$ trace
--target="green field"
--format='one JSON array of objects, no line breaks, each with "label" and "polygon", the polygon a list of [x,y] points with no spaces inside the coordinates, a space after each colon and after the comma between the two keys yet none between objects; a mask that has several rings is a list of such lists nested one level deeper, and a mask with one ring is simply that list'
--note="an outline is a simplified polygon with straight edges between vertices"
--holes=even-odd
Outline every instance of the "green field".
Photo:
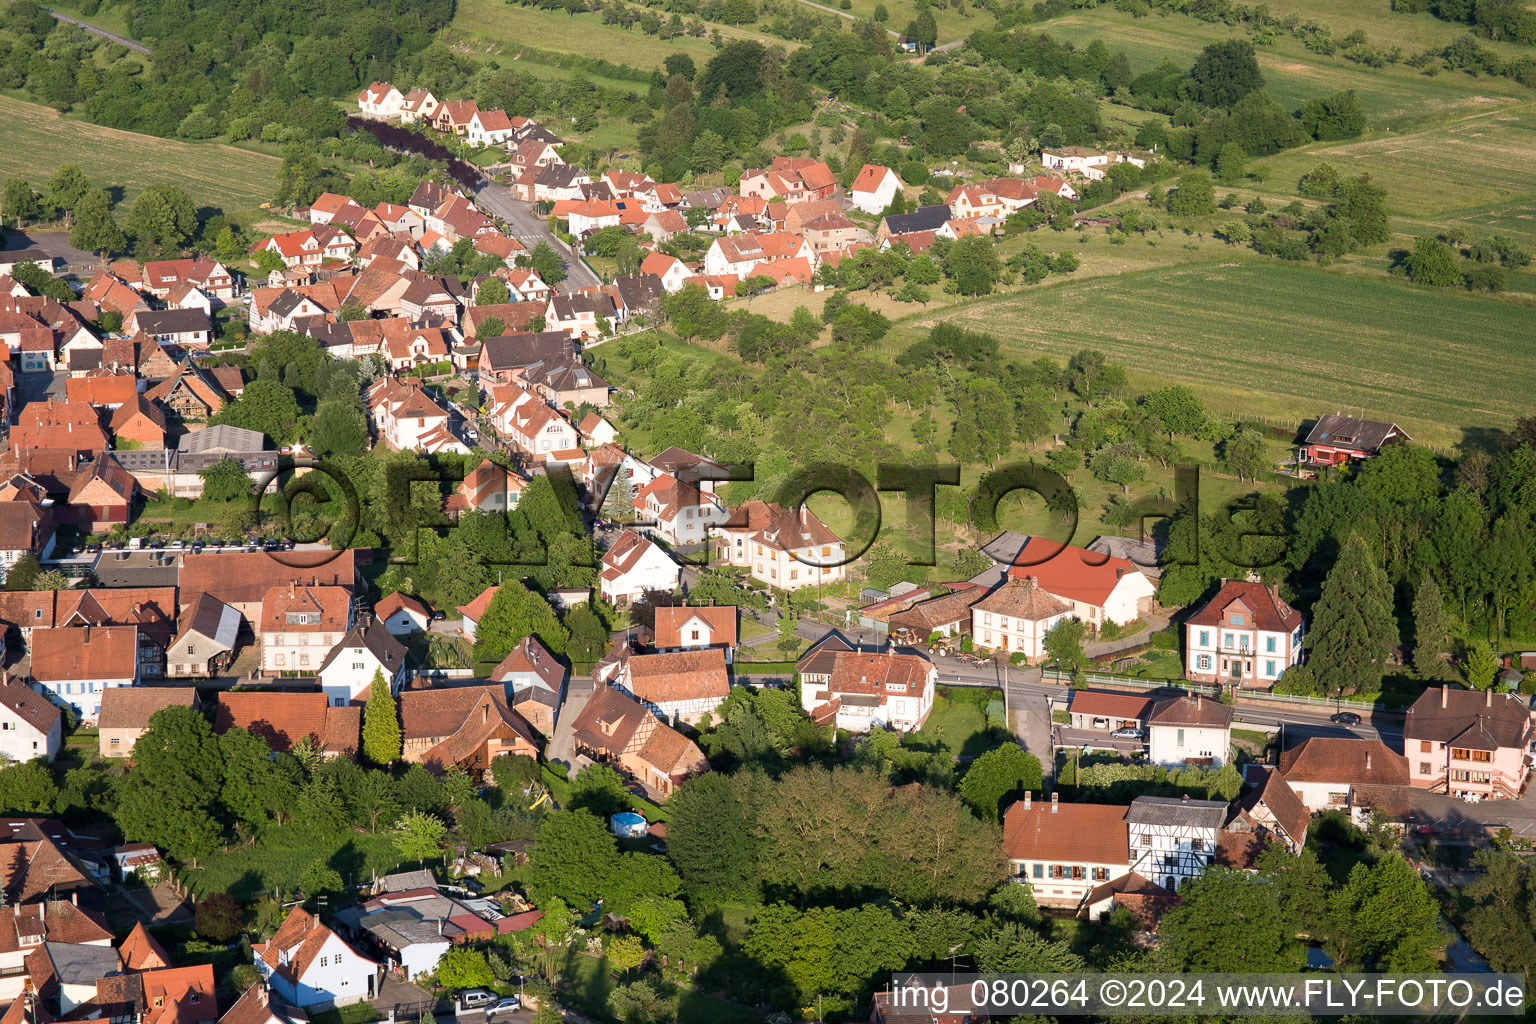
[{"label": "green field", "polygon": [[1439,424],[1462,428],[1502,426],[1528,411],[1536,374],[1529,348],[1536,311],[1527,306],[1283,264],[1228,261],[1186,265],[1063,284],[936,311],[903,324],[905,334],[947,320],[1000,336],[1008,353],[1025,360],[1043,353],[1062,358],[1084,347],[1096,347],[1140,374],[1182,380],[1199,387],[1211,406],[1292,417],[1342,409],[1401,422],[1410,432]]},{"label": "green field", "polygon": [[[498,54],[505,58],[515,58],[520,46],[606,59],[647,70],[660,67],[666,56],[680,52],[689,54],[700,67],[714,55],[714,48],[707,39],[679,36],[668,41],[643,33],[638,26],[629,30],[617,25],[603,25],[596,13],[575,15],[510,4],[500,0],[458,0],[455,16],[447,31],[454,46],[469,55],[482,58]],[[793,44],[768,39],[746,30],[709,24],[727,38],[754,38],[792,48]]]},{"label": "green field", "polygon": [[4,144],[0,146],[0,177],[23,176],[39,187],[63,164],[78,163],[95,185],[123,187],[127,202],[150,184],[168,183],[186,190],[199,206],[219,207],[229,214],[253,211],[272,197],[280,159],[216,143],[189,143],[116,130],[64,117],[51,109],[0,95],[0,118],[5,123]]},{"label": "green field", "polygon": [[[1298,39],[1279,35],[1274,46],[1260,47],[1257,57],[1270,97],[1291,110],[1310,98],[1344,89],[1355,90],[1373,128],[1397,131],[1462,114],[1482,113],[1494,105],[1530,99],[1530,89],[1510,79],[1474,77],[1458,72],[1444,72],[1431,78],[1401,64],[1378,69],[1350,62],[1341,56],[1325,57],[1308,52]],[[1137,18],[1104,5],[1043,23],[1041,30],[1056,38],[1084,45],[1101,38],[1112,51],[1125,50],[1137,75],[1168,58],[1187,67],[1208,43],[1244,35],[1241,29],[1178,15]]]},{"label": "green field", "polygon": [[[949,5],[944,11],[930,6],[938,29],[938,42],[942,44],[963,39],[976,29],[990,29],[994,22],[992,15],[980,5],[973,7],[962,2]],[[914,0],[851,0],[851,7],[844,13],[853,15],[857,19],[871,19],[877,7],[883,2],[888,14],[885,26],[896,33],[904,33],[908,24],[917,17],[918,9]],[[837,0],[816,0],[823,7],[839,7]],[[816,13],[827,13],[818,8]]]}]

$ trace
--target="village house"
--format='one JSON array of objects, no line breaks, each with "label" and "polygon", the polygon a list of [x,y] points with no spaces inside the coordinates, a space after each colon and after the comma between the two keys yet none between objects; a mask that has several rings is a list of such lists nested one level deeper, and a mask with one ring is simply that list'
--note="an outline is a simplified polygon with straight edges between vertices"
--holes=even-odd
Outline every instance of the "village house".
[{"label": "village house", "polygon": [[98,720],[99,753],[102,758],[128,758],[155,713],[169,707],[197,708],[201,705],[195,687],[152,686],[111,688],[103,692]]},{"label": "village house", "polygon": [[504,686],[510,706],[544,737],[552,736],[557,715],[562,704],[567,678],[567,667],[552,655],[534,636],[527,636],[491,672],[490,679]]},{"label": "village house", "polygon": [[1179,886],[1203,873],[1214,861],[1222,828],[1228,817],[1228,806],[1225,802],[1173,797],[1139,796],[1133,800],[1125,816],[1128,833],[1130,860],[1128,868],[1159,883],[1170,892],[1176,892]]},{"label": "village house", "polygon": [[1074,690],[1071,695],[1069,709],[1069,720],[1071,728],[1108,734],[1121,729],[1137,729],[1145,733],[1147,719],[1153,705],[1153,699],[1144,695],[1090,690]]},{"label": "village house", "polygon": [[483,147],[503,145],[512,137],[514,130],[505,110],[477,110],[471,117],[465,134],[466,142],[475,147]]},{"label": "village house", "polygon": [[350,1005],[375,997],[380,979],[380,969],[377,963],[359,954],[316,917],[301,907],[294,907],[269,942],[252,945],[254,963],[264,980],[287,1004],[304,1009]]},{"label": "village house", "polygon": [[640,488],[633,501],[639,522],[646,531],[660,537],[674,547],[707,542],[710,529],[726,520],[727,512],[712,495],[707,495],[698,488],[666,473]]},{"label": "village house", "polygon": [[524,478],[487,459],[466,475],[449,501],[449,511],[468,510],[481,510],[497,513],[503,513],[515,508],[526,483]]},{"label": "village house", "polygon": [[125,329],[132,333],[141,333],[162,344],[173,344],[185,349],[206,349],[212,342],[212,326],[207,313],[199,309],[139,310],[133,312],[125,322]]},{"label": "village house", "polygon": [[1376,455],[1386,446],[1408,443],[1413,439],[1394,423],[1350,417],[1335,413],[1320,416],[1310,430],[1298,450],[1297,461],[1304,466],[1324,469],[1347,465]]},{"label": "village house", "polygon": [[624,608],[649,591],[672,592],[679,585],[681,569],[660,546],[634,531],[625,529],[602,556],[599,577],[599,588],[603,598],[618,608]]},{"label": "village house", "polygon": [[374,82],[359,93],[357,99],[359,112],[368,117],[393,119],[399,117],[404,97],[396,87],[386,82]]},{"label": "village house", "polygon": [[1249,581],[1223,580],[1218,592],[1185,621],[1185,675],[1193,681],[1228,683],[1236,687],[1271,688],[1287,669],[1301,663],[1303,654],[1303,620],[1301,614],[1281,599],[1275,587]]},{"label": "village house", "polygon": [[333,706],[367,703],[375,674],[380,674],[392,693],[398,692],[406,677],[406,648],[378,619],[371,619],[366,623],[355,624],[321,663],[318,673],[320,688]]},{"label": "village house", "polygon": [[102,695],[108,688],[136,686],[140,679],[139,638],[137,626],[88,626],[36,629],[32,633],[29,676],[32,686],[56,703],[73,709],[86,724],[95,725],[99,717]]},{"label": "village house", "polygon": [[0,501],[0,582],[3,582],[10,569],[25,555],[33,554],[40,560],[51,556],[56,546],[56,522],[52,507],[33,500]]},{"label": "village house", "polygon": [[657,277],[661,282],[664,290],[669,294],[680,291],[690,274],[686,266],[675,257],[657,251],[653,251],[646,254],[640,265],[641,272]]},{"label": "village house", "polygon": [[440,132],[453,134],[459,136],[465,136],[475,115],[479,109],[474,100],[451,100],[440,103],[434,112],[431,119],[434,128]]},{"label": "village house", "polygon": [[479,623],[499,589],[499,585],[492,585],[486,589],[467,605],[458,606],[456,610],[461,614],[461,629],[468,638],[472,640],[476,639],[476,630]]},{"label": "village house", "polygon": [[495,385],[491,390],[491,421],[502,436],[541,461],[549,461],[562,453],[580,450],[579,439],[574,426],[566,418],[529,390],[516,384]]},{"label": "village house", "polygon": [[886,216],[881,220],[875,235],[877,241],[884,241],[895,236],[937,231],[952,218],[952,212],[947,204],[925,207],[921,207],[909,213]]},{"label": "village house", "polygon": [[410,124],[420,120],[431,120],[439,105],[439,101],[428,89],[418,88],[409,91],[403,96],[399,112],[401,124]]},{"label": "village house", "polygon": [[108,436],[102,427],[98,411],[87,403],[49,401],[30,402],[22,409],[16,425],[11,431],[11,449],[13,453],[42,449],[71,452],[78,456],[87,456],[110,448]]},{"label": "village house", "polygon": [[1232,706],[1197,694],[1161,701],[1153,708],[1148,722],[1149,742],[1149,759],[1156,764],[1172,767],[1194,766],[1205,767],[1219,767],[1227,762],[1230,748],[1230,732],[1234,711]]},{"label": "village house", "polygon": [[641,703],[649,710],[670,724],[685,723],[696,726],[704,715],[712,712],[729,696],[730,680],[723,650],[710,648],[653,654],[634,654],[622,659],[609,683]]},{"label": "village house", "polygon": [[318,267],[325,259],[322,247],[312,230],[281,233],[254,247],[253,252],[265,250],[276,253],[288,269],[311,268]]},{"label": "village house", "polygon": [[738,641],[737,610],[735,606],[694,607],[690,606],[665,606],[654,609],[655,619],[652,647],[663,653],[720,648],[727,666],[732,663],[734,651]]},{"label": "village house", "polygon": [[[1087,176],[1090,169],[1101,169],[1107,167],[1111,162],[1110,153],[1079,146],[1064,146],[1062,147],[1043,147],[1041,151],[1041,163],[1045,169],[1070,173],[1078,173]],[[1102,169],[1098,176],[1102,177]]]},{"label": "village house", "polygon": [[830,676],[825,681],[801,679],[801,707],[819,724],[835,723],[837,728],[851,732],[867,732],[875,726],[905,732],[921,728],[932,710],[937,682],[937,669],[930,660],[914,654],[840,652],[834,654]]},{"label": "village house", "polygon": [[272,587],[265,595],[256,629],[260,650],[260,669],[263,674],[273,676],[296,675],[313,676],[332,648],[352,626],[350,592],[339,586],[302,586],[295,582]]},{"label": "village house", "polygon": [[554,295],[550,300],[545,316],[548,331],[564,331],[580,341],[593,340],[610,334],[617,328],[617,312],[611,298],[605,294],[578,294]]},{"label": "village house", "polygon": [[818,260],[831,253],[845,253],[859,247],[872,245],[874,240],[866,229],[853,223],[840,213],[823,215],[802,223],[800,233]]},{"label": "village house", "polygon": [[[84,956],[93,962],[98,950],[112,947],[113,933],[97,912],[79,906],[69,898],[50,899],[23,906],[13,904],[0,918],[0,1000],[16,1000],[7,1016],[9,1024],[38,1024],[52,1013],[34,1013],[29,1020],[14,1012],[15,1006],[38,1005],[34,998],[40,995],[45,1003],[58,996],[53,988],[61,983],[52,963],[33,955],[51,946],[72,951],[79,946],[92,950]],[[35,980],[30,976],[33,966],[42,968]],[[25,994],[31,998],[20,999]]]},{"label": "village house", "polygon": [[62,743],[62,714],[57,706],[21,681],[6,675],[0,677],[0,757],[10,763],[19,763],[39,758],[52,762]]},{"label": "village house", "polygon": [[596,411],[588,413],[577,427],[583,448],[594,448],[615,443],[619,434],[616,427]]},{"label": "village house", "polygon": [[277,752],[290,752],[304,740],[324,758],[354,759],[360,746],[362,706],[334,706],[323,693],[286,691],[227,691],[219,693],[214,722],[214,731],[221,736],[233,728],[244,729]]},{"label": "village house", "polygon": [[1518,798],[1529,776],[1533,743],[1533,718],[1527,698],[1518,694],[1460,689],[1446,685],[1423,692],[1409,709],[1404,722],[1404,752],[1410,768],[1410,783],[1413,787],[1476,800],[1492,798]]},{"label": "village house", "polygon": [[854,206],[865,213],[878,215],[890,206],[893,198],[903,190],[903,184],[895,171],[883,165],[864,164],[850,187],[850,197]]},{"label": "village house", "polygon": [[643,706],[616,689],[600,685],[573,721],[573,738],[577,750],[596,760],[610,764],[634,778],[659,799],[665,798],[690,777],[710,770],[708,761],[694,742],[662,722]]},{"label": "village house", "polygon": [[1408,758],[1374,738],[1312,736],[1280,753],[1277,770],[1308,810],[1315,812],[1341,810],[1349,812],[1357,822],[1368,817],[1370,808],[1384,801],[1396,803],[1411,784]]},{"label": "village house", "polygon": [[1081,906],[1094,888],[1124,875],[1131,860],[1130,833],[1126,820],[1127,806],[1084,803],[1061,804],[1054,792],[1049,803],[1035,800],[1027,791],[1023,799],[1010,805],[1004,813],[1003,829],[1005,852],[1011,866],[1010,877],[1017,882],[1029,885],[1036,901],[1042,907],[1074,910]]},{"label": "village house", "polygon": [[537,758],[541,747],[528,722],[507,705],[503,686],[473,685],[402,691],[399,698],[404,761],[423,764],[437,772],[460,768],[476,779],[487,773],[494,758],[506,754]]},{"label": "village house", "polygon": [[1013,577],[972,606],[970,631],[975,644],[983,648],[1008,653],[1022,653],[1030,664],[1038,664],[1044,657],[1044,639],[1057,624],[1073,616],[1069,603],[1045,591],[1033,577]]},{"label": "village house", "polygon": [[365,390],[364,397],[370,423],[383,441],[393,450],[453,450],[454,445],[462,446],[448,430],[448,412],[426,393],[419,379],[383,377]]},{"label": "village house", "polygon": [[397,592],[387,596],[374,606],[374,615],[393,636],[400,637],[427,631],[433,617],[429,608],[417,598]]},{"label": "village house", "polygon": [[233,660],[238,636],[243,621],[239,612],[205,592],[183,613],[178,634],[167,649],[166,676],[173,678],[209,678],[227,671]]},{"label": "village house", "polygon": [[1074,616],[1088,623],[1096,631],[1105,621],[1127,626],[1154,608],[1156,588],[1135,564],[1126,559],[1090,552],[1083,548],[1063,544],[1041,537],[1031,537],[1015,558],[1008,574],[1013,577],[1032,577],[1043,591],[1066,603]]},{"label": "village house", "polygon": [[836,178],[824,162],[806,157],[798,158],[781,156],[775,158],[771,166],[765,169],[749,169],[742,174],[738,190],[741,196],[783,201],[788,204],[833,198],[838,190]]},{"label": "village house", "polygon": [[753,499],[735,509],[725,523],[715,529],[718,536],[716,551],[719,562],[729,565],[746,567],[753,578],[774,588],[789,591],[845,579],[845,545],[804,504],[797,510],[786,510],[776,503],[767,503]]}]

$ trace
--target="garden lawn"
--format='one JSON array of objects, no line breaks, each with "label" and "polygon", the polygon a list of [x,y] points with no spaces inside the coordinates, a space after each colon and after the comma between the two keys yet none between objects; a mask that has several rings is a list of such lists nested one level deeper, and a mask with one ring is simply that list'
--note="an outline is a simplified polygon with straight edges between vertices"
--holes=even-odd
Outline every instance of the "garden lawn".
[{"label": "garden lawn", "polygon": [[216,207],[228,214],[252,213],[273,196],[280,159],[217,143],[169,140],[104,127],[64,117],[52,109],[0,95],[0,122],[5,123],[4,143],[0,145],[0,178],[22,176],[40,189],[62,164],[78,163],[95,186],[119,186],[125,191],[118,205],[125,206],[151,184],[166,183],[185,189],[198,207]]},{"label": "garden lawn", "polygon": [[1536,383],[1536,367],[1527,350],[1534,311],[1518,304],[1273,262],[1233,262],[1188,265],[1058,285],[952,308],[907,323],[920,330],[944,320],[1001,337],[1005,355],[1025,362],[1043,353],[1063,360],[1082,348],[1097,348],[1135,372],[1191,384],[1216,407],[1246,402],[1249,415],[1280,411],[1295,416],[1349,408],[1364,416],[1394,420],[1416,435],[1418,426],[1484,428],[1506,424],[1528,411],[1528,397]]},{"label": "garden lawn", "polygon": [[351,885],[372,876],[390,873],[402,863],[395,841],[386,833],[349,833],[341,840],[317,840],[310,832],[290,823],[272,828],[252,844],[210,854],[184,873],[187,885],[196,897],[223,890],[242,903],[279,888],[292,892],[307,868],[321,860],[340,874],[344,883]]},{"label": "garden lawn", "polygon": [[[988,727],[983,706],[964,700],[953,700],[942,695],[936,695],[933,708],[923,727],[903,738],[903,747],[947,753],[952,757],[977,756],[996,746]],[[1001,691],[987,691],[989,696],[1001,699]]]}]

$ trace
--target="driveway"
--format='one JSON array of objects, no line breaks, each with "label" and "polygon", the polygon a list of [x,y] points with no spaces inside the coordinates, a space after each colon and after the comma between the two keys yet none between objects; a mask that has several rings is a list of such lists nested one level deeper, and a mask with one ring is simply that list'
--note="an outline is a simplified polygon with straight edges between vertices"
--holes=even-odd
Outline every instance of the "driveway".
[{"label": "driveway", "polygon": [[559,710],[553,735],[546,749],[547,761],[565,764],[574,770],[585,766],[591,761],[583,755],[577,755],[574,742],[574,724],[595,690],[595,684],[591,677],[571,677],[568,683],[565,699]]},{"label": "driveway", "polygon": [[1113,739],[1106,731],[1078,728],[1062,725],[1053,725],[1053,734],[1057,746],[1076,749],[1087,747],[1088,749],[1113,751],[1122,755],[1134,755],[1146,751],[1143,741],[1126,739]]},{"label": "driveway", "polygon": [[493,183],[485,183],[477,189],[474,199],[485,210],[505,222],[510,233],[531,250],[540,241],[547,242],[564,261],[567,277],[558,290],[570,292],[583,287],[598,286],[601,282],[596,275],[580,261],[567,245],[550,233],[546,221],[535,215],[532,204],[516,199],[506,187]]},{"label": "driveway", "polygon": [[[8,250],[20,250],[35,248],[64,262],[67,269],[65,276],[72,274],[84,280],[89,278],[102,264],[96,255],[76,248],[69,244],[67,231],[20,231],[11,230],[6,232]],[[75,20],[56,15],[60,20],[71,21]],[[22,376],[18,374],[18,382]]]}]

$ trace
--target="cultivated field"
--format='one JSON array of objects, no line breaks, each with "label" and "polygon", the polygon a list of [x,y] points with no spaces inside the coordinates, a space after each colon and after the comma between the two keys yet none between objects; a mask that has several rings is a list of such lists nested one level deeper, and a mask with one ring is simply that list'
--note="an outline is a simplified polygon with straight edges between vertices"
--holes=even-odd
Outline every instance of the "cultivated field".
[{"label": "cultivated field", "polygon": [[[1320,143],[1272,156],[1261,161],[1274,173],[1265,190],[1293,191],[1298,178],[1325,160],[1343,174],[1368,174],[1388,192],[1391,209],[1410,217],[1444,219],[1444,214],[1463,210],[1467,225],[1489,230],[1512,228],[1530,235],[1536,228],[1528,219],[1536,197],[1536,101],[1512,107],[1499,106],[1428,127],[1403,132],[1379,133],[1341,143]],[[1512,223],[1500,223],[1507,215]]]},{"label": "cultivated field", "polygon": [[[1461,72],[1444,72],[1431,78],[1401,64],[1378,69],[1357,65],[1340,56],[1324,57],[1308,52],[1298,40],[1279,35],[1274,46],[1260,48],[1257,56],[1269,95],[1290,110],[1310,98],[1343,89],[1355,90],[1373,128],[1397,131],[1465,113],[1482,113],[1492,105],[1530,99],[1530,89],[1509,79],[1473,78]],[[1177,15],[1136,18],[1103,5],[1040,24],[1040,30],[1057,38],[1085,45],[1099,37],[1112,51],[1125,50],[1137,75],[1168,58],[1186,67],[1211,42],[1244,35],[1240,29]]]},{"label": "cultivated field", "polygon": [[184,188],[198,205],[218,207],[229,213],[250,212],[272,198],[280,159],[214,143],[186,143],[117,130],[63,117],[51,109],[0,95],[0,119],[5,123],[4,144],[0,144],[0,177],[23,176],[39,187],[63,164],[78,163],[96,186],[121,186],[128,202],[148,185],[164,182]]},{"label": "cultivated field", "polygon": [[[667,56],[679,52],[688,53],[701,68],[716,52],[707,38],[699,39],[684,35],[667,40],[643,33],[638,26],[631,29],[603,24],[596,13],[573,15],[510,4],[500,0],[458,0],[455,16],[448,29],[450,40],[474,56],[483,57],[493,54],[515,57],[520,46],[592,57],[597,57],[647,70],[660,67]],[[707,23],[711,30],[718,28],[725,38],[753,38],[792,49],[796,44],[770,39],[745,30]]]},{"label": "cultivated field", "polygon": [[900,327],[910,335],[944,319],[998,335],[1021,360],[1043,353],[1063,358],[1084,347],[1096,347],[1143,376],[1189,381],[1218,409],[1292,419],[1319,411],[1351,408],[1400,422],[1435,444],[1458,440],[1458,428],[1503,426],[1530,410],[1529,396],[1536,385],[1536,365],[1528,354],[1536,313],[1531,307],[1281,264],[1232,261],[1196,264],[1068,283],[919,315]]},{"label": "cultivated field", "polygon": [[[991,14],[979,6],[973,7],[961,0],[942,10],[931,7],[938,30],[938,42],[942,44],[963,39],[977,29],[989,29],[994,21]],[[860,19],[872,19],[876,7],[883,3],[887,10],[886,27],[898,33],[904,33],[907,26],[919,13],[914,0],[851,0],[851,7],[845,13]],[[817,0],[821,7],[839,8],[838,0]]]}]

